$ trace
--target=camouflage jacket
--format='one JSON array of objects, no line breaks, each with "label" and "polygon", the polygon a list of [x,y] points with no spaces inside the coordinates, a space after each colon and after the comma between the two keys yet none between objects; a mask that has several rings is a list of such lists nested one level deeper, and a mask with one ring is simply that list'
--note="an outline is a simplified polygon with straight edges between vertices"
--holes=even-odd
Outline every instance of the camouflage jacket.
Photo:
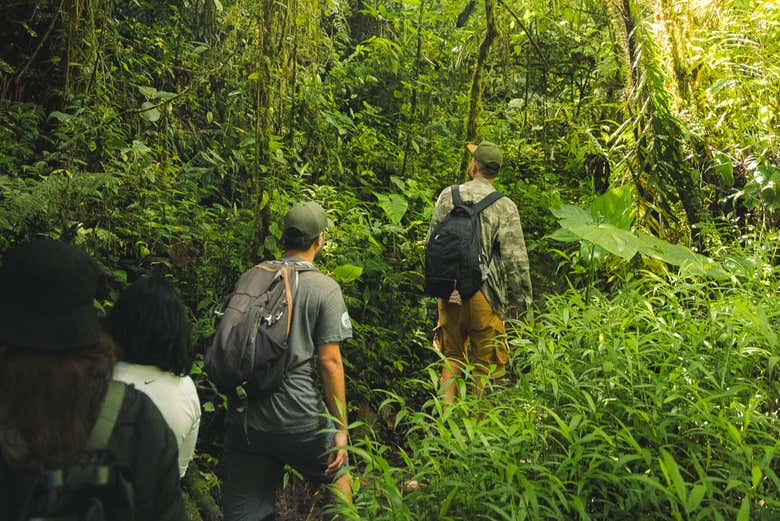
[{"label": "camouflage jacket", "polygon": [[[493,309],[502,319],[519,318],[520,314],[531,305],[532,293],[529,269],[529,262],[518,210],[514,202],[507,197],[502,197],[483,211],[480,215],[483,263],[488,266],[487,278],[481,289]],[[464,203],[477,202],[495,190],[485,178],[478,177],[460,186],[460,193]],[[451,187],[446,187],[438,197],[426,239],[426,245],[433,230],[453,208]]]}]

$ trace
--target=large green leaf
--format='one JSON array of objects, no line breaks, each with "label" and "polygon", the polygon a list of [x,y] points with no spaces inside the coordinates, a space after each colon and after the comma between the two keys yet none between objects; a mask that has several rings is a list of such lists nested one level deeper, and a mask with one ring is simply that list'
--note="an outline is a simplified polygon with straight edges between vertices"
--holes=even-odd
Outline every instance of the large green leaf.
[{"label": "large green leaf", "polygon": [[[693,251],[685,246],[673,244],[640,231],[634,232],[609,223],[595,224],[591,213],[571,205],[562,205],[551,210],[554,215],[559,218],[560,229],[549,236],[566,243],[576,240],[586,241],[626,260],[630,259],[637,253],[680,267],[687,274],[722,278],[726,278],[730,275],[716,262]],[[617,198],[611,200],[603,199],[600,207],[616,210],[610,214],[618,224],[625,225],[628,221],[627,214],[617,210],[621,207]]]},{"label": "large green leaf", "polygon": [[159,120],[161,116],[160,111],[151,103],[147,101],[142,104],[141,109],[142,109],[141,114],[144,118],[151,122],[155,122]]},{"label": "large green leaf", "polygon": [[559,219],[564,220],[571,221],[576,224],[593,224],[593,219],[590,213],[576,206],[563,204],[559,206],[551,208],[551,213]]},{"label": "large green leaf", "polygon": [[733,164],[729,156],[719,152],[714,158],[714,169],[716,173],[727,187],[733,187],[735,181]]},{"label": "large green leaf", "polygon": [[551,209],[554,215],[560,219],[561,230],[554,233],[552,238],[566,242],[571,242],[573,237],[577,240],[584,240],[599,246],[608,252],[619,256],[625,259],[629,259],[637,253],[638,247],[636,237],[628,231],[619,228],[611,224],[595,224],[591,213],[572,205],[564,205]]},{"label": "large green leaf", "polygon": [[561,224],[563,228],[577,235],[581,238],[598,246],[611,253],[627,260],[631,259],[637,252],[639,248],[639,241],[630,231],[624,230],[610,224],[574,224],[570,222],[564,221]]},{"label": "large green leaf", "polygon": [[697,254],[688,248],[680,245],[675,245],[657,238],[641,231],[635,231],[636,235],[641,239],[641,250],[643,254],[678,266],[689,263],[694,263],[698,261]]},{"label": "large green leaf", "polygon": [[395,225],[399,225],[408,208],[408,202],[404,197],[398,194],[390,194],[390,195],[375,193],[379,205],[384,211],[389,221]]},{"label": "large green leaf", "polygon": [[157,97],[158,92],[156,88],[148,86],[139,86],[138,89],[143,96],[148,99],[153,99]]},{"label": "large green leaf", "polygon": [[549,238],[562,242],[575,242],[581,240],[581,237],[567,229],[560,228],[549,235]]},{"label": "large green leaf", "polygon": [[346,284],[358,279],[362,274],[364,268],[349,264],[345,264],[337,267],[330,274],[333,279],[340,284]]},{"label": "large green leaf", "polygon": [[637,230],[635,233],[640,242],[639,250],[643,255],[658,259],[670,264],[684,268],[684,271],[691,275],[702,275],[717,278],[725,278],[730,275],[715,261],[697,253],[682,245],[673,244],[648,234]]},{"label": "large green leaf", "polygon": [[595,198],[590,206],[591,212],[595,222],[600,223],[608,223],[625,230],[630,229],[634,219],[634,210],[633,203],[634,197],[633,190],[631,185],[624,185],[623,187],[611,188],[605,193]]},{"label": "large green leaf", "polygon": [[53,112],[49,114],[49,118],[52,118],[56,119],[61,122],[66,123],[73,119],[73,116],[69,114],[63,113],[59,111],[53,111]]},{"label": "large green leaf", "polygon": [[178,94],[176,93],[164,91],[158,91],[156,95],[156,98],[166,101],[168,101],[178,96]]}]

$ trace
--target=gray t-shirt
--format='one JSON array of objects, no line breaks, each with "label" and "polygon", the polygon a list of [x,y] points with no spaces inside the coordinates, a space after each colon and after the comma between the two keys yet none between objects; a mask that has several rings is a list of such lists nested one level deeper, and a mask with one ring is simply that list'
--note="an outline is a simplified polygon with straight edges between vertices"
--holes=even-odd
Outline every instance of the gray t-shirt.
[{"label": "gray t-shirt", "polygon": [[[308,431],[321,428],[323,424],[322,414],[327,411],[322,394],[318,365],[317,347],[326,343],[339,342],[353,337],[351,323],[340,287],[334,280],[318,271],[300,272],[297,293],[294,298],[293,313],[288,341],[290,352],[289,366],[283,382],[278,391],[263,400],[250,402],[247,411],[248,426],[259,431],[292,433]],[[302,261],[293,257],[288,260]]]}]

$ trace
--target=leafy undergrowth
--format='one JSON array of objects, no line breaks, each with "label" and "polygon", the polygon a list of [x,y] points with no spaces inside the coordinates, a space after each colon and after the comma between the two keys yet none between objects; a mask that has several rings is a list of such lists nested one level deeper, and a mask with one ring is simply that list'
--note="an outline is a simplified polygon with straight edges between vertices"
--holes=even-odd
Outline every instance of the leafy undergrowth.
[{"label": "leafy undergrowth", "polygon": [[[653,519],[778,519],[780,515],[780,435],[777,331],[780,307],[776,291],[763,285],[722,287],[712,283],[667,280],[648,273],[608,295],[591,295],[587,302],[578,290],[547,298],[546,311],[531,318],[510,337],[516,378],[492,389],[481,401],[466,393],[467,385],[462,382],[460,403],[447,409],[435,396],[419,410],[391,392],[385,404],[395,412],[396,430],[405,433],[403,447],[388,444],[369,432],[352,447],[356,490],[356,506],[335,508],[348,519],[392,520]],[[430,380],[417,382],[434,396],[435,370],[430,370]]]}]

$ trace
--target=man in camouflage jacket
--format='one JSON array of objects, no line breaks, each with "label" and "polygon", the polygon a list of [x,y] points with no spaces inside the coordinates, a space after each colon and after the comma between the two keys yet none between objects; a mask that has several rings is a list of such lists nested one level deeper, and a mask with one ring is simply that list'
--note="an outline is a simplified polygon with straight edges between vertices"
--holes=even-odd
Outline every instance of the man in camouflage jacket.
[{"label": "man in camouflage jacket", "polygon": [[[517,206],[507,197],[501,197],[480,214],[482,241],[481,265],[487,266],[487,276],[480,290],[465,301],[438,299],[438,324],[435,330],[434,343],[446,358],[440,380],[444,402],[454,403],[455,389],[452,381],[462,370],[467,361],[473,365],[477,384],[477,392],[481,392],[485,379],[505,376],[508,357],[504,320],[517,319],[533,300],[529,269],[529,262]],[[467,145],[472,157],[469,167],[470,181],[460,186],[459,190],[464,203],[476,203],[495,190],[492,186],[504,159],[499,146],[484,141],[480,145]],[[436,203],[426,241],[430,238],[432,232],[453,208],[452,192],[449,186],[441,192]]]}]

